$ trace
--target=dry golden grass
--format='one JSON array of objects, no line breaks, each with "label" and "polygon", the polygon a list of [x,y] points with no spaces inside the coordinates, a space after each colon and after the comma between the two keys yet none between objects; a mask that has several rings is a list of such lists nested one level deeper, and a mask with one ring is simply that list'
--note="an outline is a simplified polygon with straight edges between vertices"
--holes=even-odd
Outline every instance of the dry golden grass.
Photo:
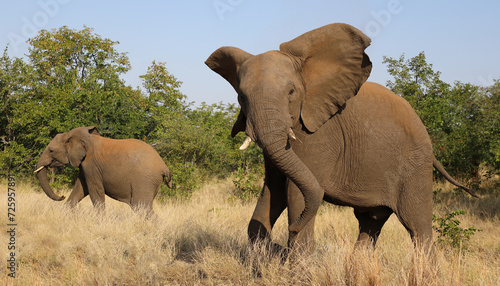
[{"label": "dry golden grass", "polygon": [[[230,180],[206,185],[189,200],[155,203],[154,208],[159,217],[158,221],[145,221],[140,214],[133,213],[128,206],[107,198],[105,215],[96,213],[87,197],[73,210],[69,210],[60,202],[51,201],[45,194],[34,191],[35,187],[16,185],[17,220],[16,253],[18,260],[17,278],[13,279],[7,276],[7,202],[6,183],[1,184],[0,199],[0,217],[5,218],[0,226],[0,239],[2,277],[0,281],[3,285],[409,285],[500,285],[500,233],[498,212],[500,201],[496,198],[445,200],[435,207],[435,213],[442,214],[458,208],[466,209],[466,215],[460,217],[462,227],[474,226],[483,230],[472,237],[469,252],[460,252],[450,249],[436,248],[436,265],[429,264],[426,256],[414,251],[408,234],[394,216],[386,223],[375,251],[360,250],[353,253],[353,246],[357,233],[357,223],[351,209],[323,204],[317,217],[315,252],[311,255],[284,262],[277,256],[270,254],[263,246],[250,248],[245,231],[256,201],[243,202],[232,196],[232,184]],[[284,246],[287,238],[286,215],[282,215],[273,232],[273,239]],[[496,214],[486,214],[480,207],[496,209]]]}]

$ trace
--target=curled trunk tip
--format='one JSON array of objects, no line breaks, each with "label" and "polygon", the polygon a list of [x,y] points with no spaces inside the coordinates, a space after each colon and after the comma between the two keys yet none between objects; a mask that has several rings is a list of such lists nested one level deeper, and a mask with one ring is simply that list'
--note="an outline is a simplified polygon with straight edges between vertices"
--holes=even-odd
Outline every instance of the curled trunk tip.
[{"label": "curled trunk tip", "polygon": [[56,201],[60,201],[65,199],[65,196],[59,196],[54,193],[50,187],[47,175],[47,168],[43,167],[41,167],[37,168],[37,177],[41,184],[42,188],[48,197]]},{"label": "curled trunk tip", "polygon": [[[299,233],[311,220],[316,215],[324,196],[324,191],[314,175],[311,171],[299,158],[292,149],[282,147],[283,143],[278,143],[277,146],[282,148],[276,150],[272,150],[268,154],[271,159],[281,172],[287,176],[299,189],[303,195],[305,203],[304,209],[298,218],[289,225],[290,236],[292,237]],[[287,140],[293,139],[296,136],[292,133],[287,135],[291,138]]]}]

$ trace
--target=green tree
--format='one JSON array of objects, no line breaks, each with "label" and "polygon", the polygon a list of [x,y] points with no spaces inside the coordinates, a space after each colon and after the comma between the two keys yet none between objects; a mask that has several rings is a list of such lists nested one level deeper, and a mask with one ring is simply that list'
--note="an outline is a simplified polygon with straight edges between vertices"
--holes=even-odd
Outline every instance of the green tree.
[{"label": "green tree", "polygon": [[143,82],[143,86],[146,90],[147,96],[152,106],[152,111],[154,116],[163,116],[168,113],[180,111],[187,106],[185,102],[186,96],[179,91],[179,89],[182,84],[177,78],[168,72],[165,62],[159,62],[153,61],[151,65],[148,68],[146,74],[140,76]]},{"label": "green tree", "polygon": [[484,113],[483,127],[484,126],[482,135],[489,143],[486,161],[487,164],[493,166],[498,173],[500,170],[500,80],[495,80],[493,85],[488,87],[482,88],[480,91],[482,96],[480,98],[480,107]]},{"label": "green tree", "polygon": [[12,59],[8,56],[6,47],[0,61],[0,96],[1,100],[0,111],[0,150],[3,150],[0,154],[0,174],[5,175],[12,171],[18,172],[21,169],[14,167],[22,165],[25,161],[30,155],[30,150],[17,140],[19,134],[15,128],[14,125],[18,119],[18,114],[26,111],[20,102],[24,95],[28,81],[26,75],[30,75],[30,68],[20,58]]},{"label": "green tree", "polygon": [[44,117],[38,118],[38,122],[46,123],[51,136],[83,125],[98,125],[103,134],[115,138],[140,137],[145,135],[143,131],[147,124],[147,118],[144,110],[147,106],[140,92],[127,86],[119,77],[130,69],[130,63],[125,53],[118,53],[113,47],[119,43],[108,39],[104,39],[93,33],[92,29],[86,27],[81,30],[71,30],[64,26],[59,29],[50,31],[41,30],[38,35],[28,41],[30,45],[28,57],[34,71],[33,100],[41,104]]}]

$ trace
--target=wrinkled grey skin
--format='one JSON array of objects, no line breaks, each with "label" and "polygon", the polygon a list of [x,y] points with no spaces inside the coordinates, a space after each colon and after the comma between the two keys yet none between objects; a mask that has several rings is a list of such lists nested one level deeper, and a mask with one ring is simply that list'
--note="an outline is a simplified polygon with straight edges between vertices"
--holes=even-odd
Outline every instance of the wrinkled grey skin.
[{"label": "wrinkled grey skin", "polygon": [[79,169],[78,178],[66,204],[73,207],[86,196],[89,195],[94,206],[100,209],[104,209],[105,194],[114,199],[129,204],[134,210],[140,206],[146,208],[148,217],[154,214],[152,207],[154,199],[163,181],[172,188],[170,171],[156,151],[146,143],[139,140],[131,139],[118,140],[100,137],[96,127],[78,127],[66,133],[62,133],[55,136],[48,145],[40,157],[36,166],[37,176],[44,191],[51,199],[58,201],[63,200],[65,196],[58,196],[52,190],[47,179],[47,167],[59,167],[69,163],[74,167]]},{"label": "wrinkled grey skin", "polygon": [[205,63],[229,82],[237,92],[241,110],[237,121],[233,127],[232,136],[242,131],[263,149],[265,160],[265,183],[248,228],[249,240],[269,239],[272,227],[284,209],[288,208],[289,234],[289,246],[310,246],[313,239],[314,220],[322,200],[335,204],[352,207],[359,222],[358,245],[363,242],[375,244],[382,227],[391,214],[395,213],[414,241],[430,242],[432,235],[432,174],[433,166],[454,184],[473,194],[473,192],[451,178],[434,157],[430,140],[426,130],[418,116],[406,101],[381,85],[365,82],[371,70],[371,63],[364,51],[371,40],[360,31],[346,24],[331,24],[309,32],[281,45],[279,51],[271,51],[255,56],[235,47],[221,47],[210,56]]}]

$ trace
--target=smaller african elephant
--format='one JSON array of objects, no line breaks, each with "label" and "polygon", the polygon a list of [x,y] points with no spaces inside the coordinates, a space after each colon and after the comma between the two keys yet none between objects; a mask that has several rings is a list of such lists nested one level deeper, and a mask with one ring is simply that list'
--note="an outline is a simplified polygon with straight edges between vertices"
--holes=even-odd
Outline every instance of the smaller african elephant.
[{"label": "smaller african elephant", "polygon": [[171,173],[157,152],[145,142],[134,139],[124,139],[120,140],[101,137],[95,126],[89,127],[78,127],[66,133],[57,134],[47,146],[38,161],[35,172],[45,193],[53,200],[60,201],[66,197],[56,195],[50,187],[47,176],[47,167],[59,167],[69,163],[75,168],[79,168],[79,174],[72,192],[66,202],[72,208],[85,197],[89,194],[94,207],[104,209],[105,194],[114,199],[129,204],[135,211],[139,205],[146,208],[148,217],[154,214],[152,207],[154,199],[163,181],[171,188]]}]

